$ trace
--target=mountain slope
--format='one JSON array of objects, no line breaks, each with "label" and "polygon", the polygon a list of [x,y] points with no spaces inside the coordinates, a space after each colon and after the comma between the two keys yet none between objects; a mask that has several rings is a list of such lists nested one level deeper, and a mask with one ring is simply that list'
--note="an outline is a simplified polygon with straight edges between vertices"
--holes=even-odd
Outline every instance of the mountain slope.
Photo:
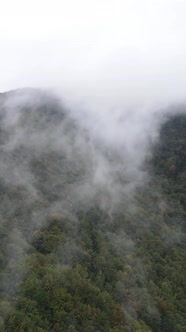
[{"label": "mountain slope", "polygon": [[137,187],[131,196],[123,191],[120,192],[119,203],[115,199],[116,192],[104,183],[95,184],[92,177],[95,158],[111,165],[114,175],[111,183],[117,187],[119,182],[124,186],[128,186],[124,166],[111,149],[109,152],[106,147],[91,141],[91,136],[59,101],[48,93],[35,90],[26,90],[0,96],[1,111],[0,136],[0,272],[0,331],[59,331],[108,332],[131,331],[180,332],[185,330],[185,268],[184,225],[186,213],[186,189],[185,185],[186,159],[186,115],[170,118],[162,128],[158,144],[154,147],[152,159],[147,162],[146,166],[150,175],[149,181]]}]

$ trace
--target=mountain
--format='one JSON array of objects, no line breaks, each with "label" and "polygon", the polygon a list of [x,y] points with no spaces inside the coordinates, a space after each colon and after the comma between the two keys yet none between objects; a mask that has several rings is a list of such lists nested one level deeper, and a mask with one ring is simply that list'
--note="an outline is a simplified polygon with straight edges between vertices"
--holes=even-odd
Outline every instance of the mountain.
[{"label": "mountain", "polygon": [[186,278],[185,265],[186,176],[186,115],[169,116],[161,128],[158,141],[152,145],[150,156],[144,160],[143,168],[132,170],[128,165],[127,153],[121,158],[121,151],[102,143],[98,137],[94,138],[79,118],[54,95],[48,91],[29,89],[10,91],[0,95],[0,331],[41,332],[68,332],[72,331],[87,332],[185,332],[185,282]]}]

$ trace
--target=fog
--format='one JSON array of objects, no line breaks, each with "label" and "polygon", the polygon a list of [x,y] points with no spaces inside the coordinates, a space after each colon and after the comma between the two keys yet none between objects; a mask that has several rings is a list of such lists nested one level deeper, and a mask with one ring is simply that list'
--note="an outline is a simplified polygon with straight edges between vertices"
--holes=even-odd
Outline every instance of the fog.
[{"label": "fog", "polygon": [[79,103],[100,111],[111,109],[149,106],[158,107],[163,104],[185,100],[186,67],[185,63],[186,51],[185,37],[186,33],[186,23],[185,19],[186,5],[185,0],[152,0],[146,1],[128,0],[74,1],[50,1],[34,0],[29,3],[22,0],[15,2],[8,0],[1,5],[0,22],[0,46],[1,52],[0,73],[0,90],[4,91],[27,86],[51,88],[57,91],[71,102]]},{"label": "fog", "polygon": [[[0,19],[0,92],[19,89],[15,92],[0,95],[0,172],[2,191],[2,207],[0,211],[1,225],[11,220],[13,224],[8,241],[7,252],[7,265],[5,272],[10,270],[11,279],[17,273],[14,281],[3,280],[5,290],[9,292],[22,282],[27,272],[25,263],[17,272],[15,266],[11,267],[11,258],[22,258],[28,250],[25,239],[31,244],[37,231],[45,227],[56,218],[74,226],[72,234],[67,234],[66,242],[60,245],[62,263],[70,265],[78,250],[83,250],[78,243],[77,230],[78,210],[87,210],[93,206],[100,209],[106,215],[105,219],[109,226],[117,220],[117,213],[122,213],[122,218],[130,222],[142,232],[146,226],[150,231],[160,205],[165,205],[158,188],[148,187],[150,175],[147,165],[153,155],[153,148],[159,139],[161,127],[171,114],[185,113],[186,107],[179,107],[186,102],[185,88],[186,84],[186,0],[58,0],[50,0],[14,1],[8,0],[1,4]],[[135,236],[129,235],[123,230],[116,232],[108,230],[107,237],[119,257],[135,251],[137,244]],[[161,229],[165,247],[181,241],[181,228],[173,230],[164,224],[163,216],[157,216],[162,219]],[[147,279],[143,269],[143,261],[127,258],[135,271],[135,278]],[[152,197],[148,198],[148,191],[141,196],[147,206],[147,211],[140,209],[140,196],[135,201],[135,192],[146,185]],[[123,302],[123,293],[128,281],[121,275],[118,279],[118,292]],[[129,308],[129,304],[124,304],[130,314],[136,316],[135,308]],[[8,194],[3,196],[3,187]],[[139,302],[143,299],[139,293]],[[148,310],[155,310],[153,306]]]},{"label": "fog", "polygon": [[[185,12],[186,8],[185,1],[134,0],[130,1],[96,1],[75,0],[65,1],[33,1],[29,3],[21,0],[16,2],[8,1],[2,5],[0,17],[0,44],[1,48],[0,77],[0,91],[4,91],[27,87],[37,87],[54,91],[69,110],[70,114],[84,132],[88,133],[89,141],[82,133],[76,135],[76,143],[72,142],[56,127],[53,133],[51,127],[41,133],[32,133],[28,144],[27,134],[19,124],[16,130],[20,106],[25,104],[25,97],[38,107],[38,100],[34,94],[22,96],[10,99],[5,124],[9,127],[13,126],[14,130],[11,139],[6,148],[13,150],[18,142],[23,141],[29,145],[37,143],[39,152],[52,144],[58,150],[62,140],[67,143],[65,149],[72,155],[78,150],[83,159],[87,159],[86,166],[89,171],[81,193],[97,192],[97,186],[111,193],[112,201],[117,200],[118,195],[124,190],[128,194],[147,179],[148,175],[144,168],[144,163],[151,155],[152,147],[158,141],[160,127],[170,113],[178,112],[178,108],[173,106],[185,102],[186,64],[185,66],[186,48],[185,38],[186,32]],[[22,169],[19,173],[14,172],[14,177],[34,188],[34,177]],[[100,149],[100,145],[115,155],[115,164]],[[124,168],[126,177],[125,186],[118,181]]]}]

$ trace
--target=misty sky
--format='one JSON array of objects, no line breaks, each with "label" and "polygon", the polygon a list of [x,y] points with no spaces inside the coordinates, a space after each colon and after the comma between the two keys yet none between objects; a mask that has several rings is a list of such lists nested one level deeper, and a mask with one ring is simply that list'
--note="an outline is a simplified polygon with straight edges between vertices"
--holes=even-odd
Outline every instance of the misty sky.
[{"label": "misty sky", "polygon": [[116,107],[122,103],[136,104],[151,103],[155,104],[185,100],[186,71],[186,0],[50,0],[34,0],[30,1],[20,0],[1,1],[0,22],[0,92],[16,88],[31,86],[54,88],[60,90],[65,95],[85,102]]}]

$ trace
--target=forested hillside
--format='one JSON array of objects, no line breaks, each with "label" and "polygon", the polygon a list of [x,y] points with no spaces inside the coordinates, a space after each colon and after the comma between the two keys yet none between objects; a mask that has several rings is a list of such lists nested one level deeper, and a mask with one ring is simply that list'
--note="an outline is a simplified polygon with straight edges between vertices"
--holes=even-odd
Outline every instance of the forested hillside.
[{"label": "forested hillside", "polygon": [[[79,151],[79,142],[90,141],[88,135],[68,113],[54,97],[48,97],[46,93],[29,92],[30,98],[26,98],[18,93],[11,99],[5,94],[0,96],[0,331],[15,332],[122,332],[182,332],[186,331],[185,248],[186,190],[186,115],[171,116],[161,128],[159,141],[153,148],[152,158],[146,162],[148,179],[143,186],[137,186],[131,197],[123,194],[118,204],[111,210],[112,196],[101,188],[95,189],[88,180],[91,172],[91,161],[86,147]],[[125,186],[126,179],[122,178],[118,180]],[[112,154],[107,157],[114,163]]]}]

